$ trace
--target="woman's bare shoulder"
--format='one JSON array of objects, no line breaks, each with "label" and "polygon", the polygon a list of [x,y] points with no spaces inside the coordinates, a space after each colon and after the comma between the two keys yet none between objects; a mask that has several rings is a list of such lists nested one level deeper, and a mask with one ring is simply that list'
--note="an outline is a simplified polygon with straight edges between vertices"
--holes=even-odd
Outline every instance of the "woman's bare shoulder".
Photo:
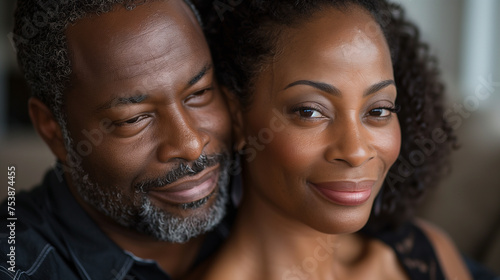
[{"label": "woman's bare shoulder", "polygon": [[[182,280],[248,280],[259,279],[258,274],[256,278],[255,271],[250,269],[250,266],[241,259],[241,254],[231,254],[235,252],[228,250],[221,250],[211,258],[200,265],[187,277]],[[225,246],[224,248],[229,246]]]},{"label": "woman's bare shoulder", "polygon": [[441,229],[429,222],[419,219],[414,222],[420,227],[427,236],[435,249],[439,260],[447,279],[465,280],[472,279],[472,278],[457,248],[449,236]]}]

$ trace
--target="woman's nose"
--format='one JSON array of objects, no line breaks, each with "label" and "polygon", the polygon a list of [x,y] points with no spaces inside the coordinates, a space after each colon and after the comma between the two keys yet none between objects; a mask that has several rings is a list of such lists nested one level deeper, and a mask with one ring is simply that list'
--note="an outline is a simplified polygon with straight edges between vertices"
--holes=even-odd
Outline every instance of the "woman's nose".
[{"label": "woman's nose", "polygon": [[329,134],[332,140],[325,154],[325,158],[330,162],[343,162],[347,164],[351,167],[357,167],[362,165],[376,156],[376,151],[372,145],[372,137],[360,120],[352,119],[343,121],[332,125],[332,133]]}]

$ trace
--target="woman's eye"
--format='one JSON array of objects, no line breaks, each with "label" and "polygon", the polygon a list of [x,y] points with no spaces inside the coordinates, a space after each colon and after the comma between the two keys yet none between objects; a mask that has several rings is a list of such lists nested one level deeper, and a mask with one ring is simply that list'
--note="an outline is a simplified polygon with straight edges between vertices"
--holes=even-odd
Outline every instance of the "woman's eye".
[{"label": "woman's eye", "polygon": [[370,113],[371,116],[382,117],[386,117],[390,116],[392,112],[390,110],[383,108],[376,108],[371,110]]},{"label": "woman's eye", "polygon": [[312,118],[321,118],[325,116],[322,114],[316,109],[308,107],[300,107],[295,109],[294,108],[293,112],[298,115],[302,118],[307,118],[305,119]]},{"label": "woman's eye", "polygon": [[399,107],[397,106],[393,106],[395,107],[382,107],[373,109],[369,111],[369,115],[371,116],[384,118],[382,117],[389,117],[392,113],[396,113],[399,111]]}]

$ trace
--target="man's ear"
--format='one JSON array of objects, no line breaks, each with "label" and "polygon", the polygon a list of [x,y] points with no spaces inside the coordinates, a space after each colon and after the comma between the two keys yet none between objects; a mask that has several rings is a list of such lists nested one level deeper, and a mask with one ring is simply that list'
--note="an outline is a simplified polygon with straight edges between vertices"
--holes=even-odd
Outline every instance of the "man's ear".
[{"label": "man's ear", "polygon": [[35,97],[31,97],[28,102],[28,108],[30,117],[35,129],[51,150],[52,152],[60,161],[65,162],[67,153],[64,143],[60,126],[56,120],[50,109],[39,99]]},{"label": "man's ear", "polygon": [[221,86],[220,89],[225,96],[227,101],[232,120],[233,142],[233,150],[236,151],[242,150],[246,143],[244,135],[244,127],[242,113],[242,109],[241,104],[236,96],[225,86]]}]

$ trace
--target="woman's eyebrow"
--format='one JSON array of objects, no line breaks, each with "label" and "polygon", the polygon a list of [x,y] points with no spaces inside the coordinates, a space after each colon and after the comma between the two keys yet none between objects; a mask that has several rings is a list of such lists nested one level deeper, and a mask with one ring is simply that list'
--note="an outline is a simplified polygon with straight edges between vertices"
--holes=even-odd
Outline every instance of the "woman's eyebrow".
[{"label": "woman's eyebrow", "polygon": [[363,95],[363,97],[365,97],[372,94],[377,92],[391,85],[394,85],[395,87],[395,84],[394,80],[384,80],[373,85],[369,88],[366,91]]},{"label": "woman's eyebrow", "polygon": [[[291,87],[298,85],[305,85],[310,86],[332,95],[340,97],[342,96],[341,91],[333,85],[321,82],[312,81],[308,80],[298,80],[287,85],[283,90],[285,90]],[[384,80],[373,85],[368,88],[362,96],[365,97],[379,91],[384,88],[391,85],[395,85],[394,80]]]},{"label": "woman's eyebrow", "polygon": [[313,87],[318,89],[329,94],[331,94],[335,96],[341,96],[340,90],[338,90],[335,86],[325,83],[307,80],[299,80],[294,82],[293,82],[286,86],[283,90],[285,90],[291,87],[298,85],[305,85]]}]

